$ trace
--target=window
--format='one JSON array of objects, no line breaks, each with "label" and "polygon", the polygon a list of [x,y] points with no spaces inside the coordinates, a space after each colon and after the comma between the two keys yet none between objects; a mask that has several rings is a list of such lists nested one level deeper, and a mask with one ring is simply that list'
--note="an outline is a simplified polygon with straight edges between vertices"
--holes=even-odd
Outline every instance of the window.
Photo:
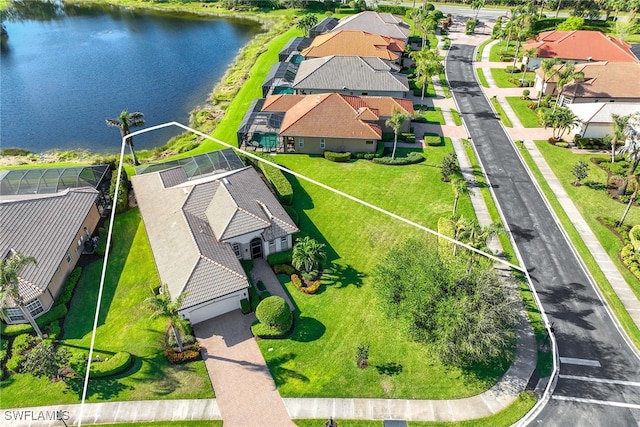
[{"label": "window", "polygon": [[240,244],[238,243],[233,243],[232,246],[234,252],[237,258],[240,258],[241,256],[241,251]]},{"label": "window", "polygon": [[371,140],[367,140],[366,143],[367,145],[371,145],[375,142]]},{"label": "window", "polygon": [[37,299],[26,305],[28,306],[25,306],[33,318],[34,317],[44,312],[44,309],[41,303],[41,302]]},{"label": "window", "polygon": [[302,138],[298,138],[298,142],[299,148],[303,148],[304,146],[304,139]]},{"label": "window", "polygon": [[276,247],[275,240],[271,240],[270,242],[269,240],[269,253],[274,253],[276,251]]},{"label": "window", "polygon": [[72,258],[70,254],[68,252],[66,255],[66,259],[68,263],[71,263],[72,262]]},{"label": "window", "polygon": [[325,149],[325,139],[320,139],[320,147],[321,149]]},{"label": "window", "polygon": [[20,309],[18,308],[11,308],[6,310],[6,313],[8,317],[11,321],[18,321],[25,320],[23,315]]},{"label": "window", "polygon": [[281,250],[289,249],[288,248],[288,238],[286,236],[281,238]]}]

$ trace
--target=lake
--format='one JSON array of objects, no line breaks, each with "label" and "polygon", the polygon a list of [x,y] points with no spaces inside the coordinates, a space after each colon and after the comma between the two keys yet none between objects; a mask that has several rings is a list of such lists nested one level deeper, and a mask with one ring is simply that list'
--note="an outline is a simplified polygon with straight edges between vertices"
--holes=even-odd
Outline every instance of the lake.
[{"label": "lake", "polygon": [[[148,126],[176,120],[188,125],[190,111],[206,102],[209,95],[239,51],[261,29],[257,24],[247,21],[219,19],[206,19],[192,15],[177,16],[107,7],[103,8],[51,5],[41,5],[27,2],[33,10],[19,11],[16,17],[5,23],[9,38],[0,58],[0,144],[2,148],[17,147],[39,152],[55,148],[66,150],[81,148],[97,152],[118,152],[121,140],[118,128],[106,127],[105,118],[116,118],[122,110],[143,112]],[[167,130],[135,137],[136,149],[149,149],[163,144],[178,131]]]}]

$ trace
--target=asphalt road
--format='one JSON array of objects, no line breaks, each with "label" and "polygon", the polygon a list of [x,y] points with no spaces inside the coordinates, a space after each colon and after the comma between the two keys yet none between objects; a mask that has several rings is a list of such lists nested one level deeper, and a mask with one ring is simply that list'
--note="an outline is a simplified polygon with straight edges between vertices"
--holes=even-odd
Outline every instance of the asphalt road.
[{"label": "asphalt road", "polygon": [[560,358],[560,376],[551,399],[530,425],[559,426],[631,426],[640,424],[640,359],[627,343],[613,322],[579,261],[518,156],[515,149],[475,79],[472,61],[475,47],[470,45],[452,45],[446,63],[448,79],[458,106],[512,234],[550,321],[554,323]]}]

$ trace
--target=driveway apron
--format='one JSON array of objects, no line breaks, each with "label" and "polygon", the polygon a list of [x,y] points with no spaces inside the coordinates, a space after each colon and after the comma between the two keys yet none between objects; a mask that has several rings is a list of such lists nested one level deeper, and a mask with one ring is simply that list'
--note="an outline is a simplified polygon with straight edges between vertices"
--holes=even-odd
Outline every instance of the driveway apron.
[{"label": "driveway apron", "polygon": [[195,325],[194,329],[202,348],[203,357],[215,392],[216,398],[225,427],[240,427],[269,425],[286,427],[296,425],[292,423],[258,346],[250,331],[250,325],[255,318],[253,314],[244,315],[238,310]]}]

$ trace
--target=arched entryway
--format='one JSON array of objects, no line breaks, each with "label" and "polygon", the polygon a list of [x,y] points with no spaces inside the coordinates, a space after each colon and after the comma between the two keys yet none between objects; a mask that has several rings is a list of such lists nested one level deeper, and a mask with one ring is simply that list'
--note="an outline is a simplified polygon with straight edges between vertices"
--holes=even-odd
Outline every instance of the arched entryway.
[{"label": "arched entryway", "polygon": [[251,258],[254,259],[263,257],[263,251],[262,240],[259,238],[254,238],[250,243]]}]

